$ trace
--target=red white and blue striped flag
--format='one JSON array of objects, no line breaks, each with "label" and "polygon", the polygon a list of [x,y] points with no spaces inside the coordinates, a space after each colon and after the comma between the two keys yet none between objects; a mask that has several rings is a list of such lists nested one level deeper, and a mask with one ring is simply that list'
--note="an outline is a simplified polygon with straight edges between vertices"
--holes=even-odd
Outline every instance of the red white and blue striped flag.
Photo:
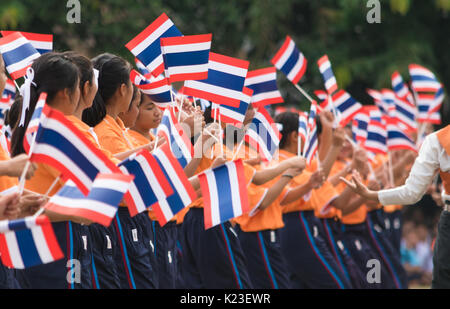
[{"label": "red white and blue striped flag", "polygon": [[247,129],[244,137],[246,142],[260,154],[263,160],[267,161],[271,161],[279,145],[281,135],[276,125],[265,108],[259,108],[256,112],[254,117],[252,121]]},{"label": "red white and blue striped flag", "polygon": [[109,226],[117,211],[120,202],[127,191],[134,176],[121,174],[98,174],[93,183],[89,194],[85,196],[70,179],[56,194],[51,197],[45,208],[53,212],[64,215],[84,218],[107,227]]},{"label": "red white and blue striped flag", "polygon": [[209,61],[208,78],[203,80],[190,80],[185,82],[183,93],[197,98],[201,98],[219,104],[227,105],[235,107],[239,107],[242,96],[242,92],[247,74],[249,63],[250,62],[210,52]]},{"label": "red white and blue striped flag", "polygon": [[441,88],[441,83],[437,79],[435,75],[431,71],[424,67],[416,64],[409,64],[409,71],[411,78],[411,87],[417,92],[436,92]]},{"label": "red white and blue striped flag", "polygon": [[412,95],[407,86],[404,82],[402,77],[398,71],[396,71],[392,74],[391,79],[392,83],[392,87],[397,96],[402,99],[406,99],[409,103],[414,104],[414,100]]},{"label": "red white and blue striped flag", "polygon": [[153,205],[153,209],[160,225],[163,226],[170,220],[180,211],[191,204],[197,197],[194,189],[186,176],[182,167],[176,159],[170,149],[169,145],[166,143],[153,152],[153,155],[161,167],[173,190],[174,194],[170,195],[165,201],[159,201]]},{"label": "red white and blue striped flag", "polygon": [[367,135],[367,139],[364,145],[365,149],[373,153],[378,154],[387,154],[387,136],[386,125],[382,121],[378,121],[378,118],[374,118],[370,117],[370,120],[367,129],[368,134]]},{"label": "red white and blue striped flag", "polygon": [[211,45],[212,34],[204,34],[202,35],[197,35],[178,37],[161,38],[161,47],[164,61],[165,75],[168,79],[169,83],[188,80],[203,80],[208,78],[209,57]]},{"label": "red white and blue striped flag", "polygon": [[139,73],[135,70],[131,70],[130,75],[130,79],[134,85],[136,85],[144,94],[148,95],[151,100],[161,109],[165,109],[171,104],[172,100],[172,88],[168,81],[168,79],[163,77],[161,78],[152,78],[149,80],[144,76]]},{"label": "red white and blue striped flag", "polygon": [[127,49],[142,62],[147,69],[156,77],[164,72],[164,65],[161,50],[160,39],[167,37],[178,37],[183,35],[181,33],[165,13],[163,13],[145,29],[129,42],[125,45]]},{"label": "red white and blue striped flag", "polygon": [[297,84],[306,72],[307,66],[307,60],[304,56],[302,52],[300,52],[295,43],[290,36],[287,36],[283,44],[271,61],[274,66],[279,70],[283,72],[286,76],[293,84]]},{"label": "red white and blue striped flag", "polygon": [[242,124],[245,118],[245,115],[252,98],[253,90],[249,88],[245,87],[243,89],[241,102],[238,108],[226,105],[219,105],[219,112],[221,116],[221,121],[233,125]]},{"label": "red white and blue striped flag", "polygon": [[20,269],[53,262],[65,257],[59,245],[51,224],[49,219],[45,216],[39,216],[37,217],[28,217],[21,219],[9,221],[10,220],[0,221],[0,249],[2,264],[11,268]]},{"label": "red white and blue striped flag", "polygon": [[435,107],[436,98],[436,94],[418,93],[417,96],[417,102],[418,114],[417,121],[424,123],[441,124],[441,118],[439,110],[435,110],[434,112],[430,113],[430,108],[434,106]]},{"label": "red white and blue striped flag", "polygon": [[18,32],[16,32],[7,36],[0,38],[0,52],[2,55],[5,63],[6,69],[12,78],[15,80],[21,77],[25,76],[27,69],[31,65],[34,60],[40,56],[40,54],[30,43],[27,39]]},{"label": "red white and blue striped flag", "polygon": [[72,180],[84,195],[88,194],[98,173],[121,173],[118,167],[110,160],[83,135],[61,112],[54,109],[45,104],[42,110],[41,118],[38,130],[35,134],[35,141],[31,150],[26,138],[24,138],[24,147],[30,156],[30,161],[35,162],[41,162],[50,165],[60,171],[64,178]]},{"label": "red white and blue striped flag", "polygon": [[134,175],[134,179],[127,194],[129,196],[128,200],[133,202],[128,205],[131,217],[144,211],[158,201],[164,201],[169,196],[173,194],[172,188],[169,182],[166,178],[159,164],[150,152],[145,149],[135,154],[134,154],[119,164],[119,167],[124,174],[129,174]]},{"label": "red white and blue striped flag", "polygon": [[417,106],[413,103],[411,103],[406,99],[402,99],[396,96],[395,101],[395,107],[396,111],[395,115],[396,119],[402,123],[411,130],[417,130],[417,122],[416,120],[418,112]]},{"label": "red white and blue striped flag", "polygon": [[444,94],[444,89],[441,85],[441,87],[435,94],[434,99],[431,105],[430,106],[428,113],[431,114],[439,112],[441,106],[442,106],[444,99],[445,95]]},{"label": "red white and blue striped flag", "polygon": [[326,89],[329,94],[333,94],[338,88],[336,79],[332,70],[331,63],[327,55],[323,55],[318,61],[319,70],[323,77],[325,86]]},{"label": "red white and blue striped flag", "polygon": [[[30,43],[41,55],[45,53],[50,52],[53,50],[53,35],[51,34],[44,34],[25,32],[20,31],[21,34],[23,36],[27,39]],[[10,34],[12,34],[19,31],[1,31],[2,36],[6,36]]]},{"label": "red white and blue striped flag", "polygon": [[369,116],[366,112],[362,111],[355,115],[355,116],[352,123],[352,130],[354,141],[361,145],[365,145],[364,144],[367,139],[368,134],[367,132],[367,128],[370,121],[370,117]]},{"label": "red white and blue striped flag", "polygon": [[[298,134],[303,142],[306,142],[307,134],[307,130],[308,122],[307,117],[309,116],[305,113],[299,113],[299,121]],[[300,155],[299,153],[298,155]]]},{"label": "red white and blue striped flag", "polygon": [[399,128],[398,124],[396,119],[388,117],[386,124],[387,134],[387,146],[388,150],[406,149],[411,150],[417,152],[417,148],[415,143]]},{"label": "red white and blue striped flag", "polygon": [[271,104],[283,103],[284,101],[278,89],[276,81],[276,67],[269,67],[248,72],[245,81],[245,86],[253,90],[253,95],[251,103],[252,103],[254,107],[258,107]]},{"label": "red white and blue striped flag", "polygon": [[178,161],[183,168],[190,162],[194,154],[193,147],[189,137],[188,137],[179,123],[175,114],[171,108],[167,108],[164,112],[160,124],[157,129],[157,135],[162,135],[168,143],[171,150]]},{"label": "red white and blue striped flag", "polygon": [[140,59],[135,58],[135,62],[137,67],[139,71],[146,79],[150,80],[153,76],[149,70],[145,67],[141,61],[138,60]]},{"label": "red white and blue striped flag", "polygon": [[34,134],[38,129],[40,122],[41,117],[44,106],[46,103],[47,93],[43,92],[40,95],[34,111],[31,118],[25,133],[26,135],[30,134]]},{"label": "red white and blue striped flag", "polygon": [[303,154],[306,159],[308,164],[311,164],[313,160],[318,149],[318,139],[316,119],[317,111],[317,105],[314,101],[310,107],[310,111],[308,117],[308,132],[306,142],[305,142]]},{"label": "red white and blue striped flag", "polygon": [[[1,99],[6,101],[3,102],[8,102],[9,104],[9,106],[11,106],[14,100],[16,93],[16,87],[14,83],[11,79],[7,78],[6,80],[5,87],[2,94]],[[7,99],[9,100],[4,100]]]},{"label": "red white and blue striped flag", "polygon": [[215,168],[207,170],[198,176],[203,195],[204,205],[204,219],[205,229],[208,229],[234,218],[250,212],[248,200],[246,178],[245,180],[243,161],[240,159],[232,162],[227,162],[223,165]]},{"label": "red white and blue striped flag", "polygon": [[332,96],[334,106],[340,113],[340,126],[344,126],[351,121],[355,114],[357,114],[361,110],[362,106],[359,102],[357,102],[354,98],[350,96],[350,94],[343,90],[340,90]]}]

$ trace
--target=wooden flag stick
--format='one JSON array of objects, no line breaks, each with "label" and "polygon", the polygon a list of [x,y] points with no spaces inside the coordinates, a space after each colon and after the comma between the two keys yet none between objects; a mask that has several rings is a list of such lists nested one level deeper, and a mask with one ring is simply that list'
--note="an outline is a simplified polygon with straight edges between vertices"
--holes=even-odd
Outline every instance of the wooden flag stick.
[{"label": "wooden flag stick", "polygon": [[49,197],[48,194],[49,196],[49,194],[53,189],[60,179],[61,176],[58,176],[53,182],[44,195],[44,196]]},{"label": "wooden flag stick", "polygon": [[19,179],[19,184],[18,191],[20,197],[23,193],[26,178],[26,174],[31,164],[28,157],[28,161],[27,161],[25,166]]},{"label": "wooden flag stick", "polygon": [[20,91],[20,88],[17,83],[15,79],[14,82],[14,83],[17,88],[18,91]]},{"label": "wooden flag stick", "polygon": [[297,84],[294,84],[294,85],[308,100],[312,103],[315,101],[308,95],[304,89]]}]

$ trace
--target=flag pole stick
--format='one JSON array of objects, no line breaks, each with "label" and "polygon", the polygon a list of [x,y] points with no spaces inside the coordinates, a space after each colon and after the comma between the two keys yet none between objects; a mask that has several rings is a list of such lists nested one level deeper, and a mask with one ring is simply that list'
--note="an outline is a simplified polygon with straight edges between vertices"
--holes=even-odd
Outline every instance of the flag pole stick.
[{"label": "flag pole stick", "polygon": [[17,88],[18,91],[20,91],[20,88],[17,83],[15,79],[14,82],[14,83]]},{"label": "flag pole stick", "polygon": [[393,187],[395,186],[394,179],[393,169],[392,162],[392,156],[391,151],[388,151],[389,167],[389,174],[391,186]]},{"label": "flag pole stick", "polygon": [[233,156],[232,161],[234,161],[239,153],[240,150],[245,140],[245,133],[244,135],[236,150],[236,151]]},{"label": "flag pole stick", "polygon": [[220,139],[221,156],[223,157],[224,153],[223,148],[223,131],[221,121],[221,116],[220,112],[218,118],[219,122],[220,132],[220,136],[219,141]]},{"label": "flag pole stick", "polygon": [[53,189],[60,179],[61,176],[56,177],[55,179],[44,195],[44,196],[49,197],[48,194],[49,196],[49,194]]},{"label": "flag pole stick", "polygon": [[314,100],[308,95],[304,89],[297,84],[294,84],[294,86],[309,100],[312,104]]},{"label": "flag pole stick", "polygon": [[151,152],[155,151],[157,147],[159,140],[159,136],[160,135],[156,134],[156,137],[154,146]]},{"label": "flag pole stick", "polygon": [[20,197],[23,193],[25,182],[26,178],[25,177],[28,170],[31,164],[28,157],[28,161],[26,163],[21,175],[19,179],[19,186],[18,191]]}]

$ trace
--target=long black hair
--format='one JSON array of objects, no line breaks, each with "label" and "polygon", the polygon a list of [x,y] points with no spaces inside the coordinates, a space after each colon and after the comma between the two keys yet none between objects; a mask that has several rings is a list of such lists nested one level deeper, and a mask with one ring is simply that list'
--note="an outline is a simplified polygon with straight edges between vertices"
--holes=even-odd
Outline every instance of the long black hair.
[{"label": "long black hair", "polygon": [[[299,116],[297,113],[289,112],[286,112],[279,114],[275,117],[274,122],[282,124],[282,129],[280,132],[282,136],[279,144],[279,148],[282,149],[287,146],[287,142],[289,135],[293,132],[297,132],[299,125]],[[321,121],[319,116],[317,114],[316,118],[317,132],[318,136],[320,136],[322,129]]]},{"label": "long black hair", "polygon": [[81,96],[83,96],[84,85],[88,82],[93,83],[94,81],[94,75],[92,62],[86,57],[76,52],[72,51],[67,51],[62,53],[62,55],[67,57],[78,67],[80,74],[80,80],[79,85],[81,92]]},{"label": "long black hair", "polygon": [[47,92],[47,104],[51,105],[54,98],[58,91],[68,88],[71,94],[75,91],[78,86],[79,75],[79,71],[77,67],[68,57],[64,56],[60,53],[52,52],[48,52],[36,59],[31,66],[34,71],[34,77],[33,81],[35,85],[30,86],[30,98],[29,107],[25,115],[25,121],[24,126],[18,126],[20,122],[17,122],[12,134],[11,143],[11,154],[14,156],[25,152],[23,145],[23,141],[24,135],[35,108],[38,98],[42,92]]},{"label": "long black hair", "polygon": [[131,65],[123,59],[117,56],[110,54],[102,54],[92,59],[94,67],[99,70],[98,85],[98,90],[91,107],[83,111],[82,120],[91,127],[94,127],[104,119],[106,115],[106,106],[108,101],[122,84],[127,84],[131,82],[129,77],[131,69]]}]

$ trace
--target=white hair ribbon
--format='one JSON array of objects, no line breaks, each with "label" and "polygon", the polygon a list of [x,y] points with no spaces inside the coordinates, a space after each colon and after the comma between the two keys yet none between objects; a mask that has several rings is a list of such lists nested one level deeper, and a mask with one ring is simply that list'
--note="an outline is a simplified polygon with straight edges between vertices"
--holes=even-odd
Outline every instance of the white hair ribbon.
[{"label": "white hair ribbon", "polygon": [[31,85],[37,86],[36,85],[33,81],[34,77],[34,70],[30,67],[29,67],[26,72],[25,80],[23,84],[20,88],[19,91],[23,98],[21,116],[19,126],[24,126],[26,112],[29,108],[30,100],[30,91]]}]

